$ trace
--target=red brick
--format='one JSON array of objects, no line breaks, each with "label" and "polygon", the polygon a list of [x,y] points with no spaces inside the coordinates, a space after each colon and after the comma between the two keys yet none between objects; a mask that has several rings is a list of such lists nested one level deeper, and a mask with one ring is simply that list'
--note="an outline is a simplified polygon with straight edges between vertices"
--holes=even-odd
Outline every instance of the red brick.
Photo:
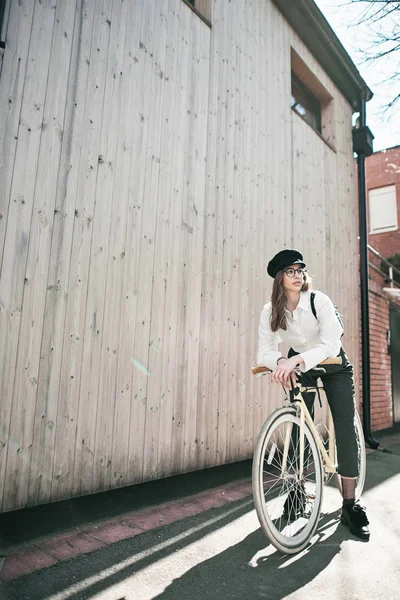
[{"label": "red brick", "polygon": [[117,542],[121,540],[130,538],[142,533],[143,533],[143,529],[136,526],[127,524],[123,522],[116,522],[110,523],[94,528],[87,530],[86,533],[105,544],[109,544]]},{"label": "red brick", "polygon": [[31,546],[26,551],[17,553],[7,557],[0,575],[0,579],[3,581],[9,581],[30,573],[56,564],[59,561],[37,546]]},{"label": "red brick", "polygon": [[85,533],[79,533],[75,535],[57,537],[51,540],[47,540],[40,542],[39,547],[58,560],[64,560],[82,554],[91,552],[104,546],[105,544],[99,540]]}]

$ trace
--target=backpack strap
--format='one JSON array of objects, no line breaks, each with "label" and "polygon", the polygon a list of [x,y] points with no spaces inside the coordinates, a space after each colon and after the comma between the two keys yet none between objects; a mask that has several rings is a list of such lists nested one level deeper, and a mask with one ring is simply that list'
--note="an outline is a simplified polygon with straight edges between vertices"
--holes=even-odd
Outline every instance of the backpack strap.
[{"label": "backpack strap", "polygon": [[316,320],[317,319],[318,321],[315,305],[315,292],[312,291],[310,294],[310,299],[311,309],[313,314]]}]

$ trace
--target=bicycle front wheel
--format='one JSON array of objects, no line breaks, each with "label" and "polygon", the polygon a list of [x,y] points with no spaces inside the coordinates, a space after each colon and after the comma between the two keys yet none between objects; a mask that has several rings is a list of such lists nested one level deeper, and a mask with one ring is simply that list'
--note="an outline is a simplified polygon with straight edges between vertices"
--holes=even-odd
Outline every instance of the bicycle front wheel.
[{"label": "bicycle front wheel", "polygon": [[309,426],[305,423],[303,439],[304,443],[303,464],[302,471],[300,465],[300,421],[293,406],[276,410],[267,420],[262,427],[254,453],[252,481],[255,507],[262,529],[273,545],[282,552],[293,554],[305,548],[314,533],[317,526],[322,505],[323,489],[323,474],[321,458],[316,442]]}]

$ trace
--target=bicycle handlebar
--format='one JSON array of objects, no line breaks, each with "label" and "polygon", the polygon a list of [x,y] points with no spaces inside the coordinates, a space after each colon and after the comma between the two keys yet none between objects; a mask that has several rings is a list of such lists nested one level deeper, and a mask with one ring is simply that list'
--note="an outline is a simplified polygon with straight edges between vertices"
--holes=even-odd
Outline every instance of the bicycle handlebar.
[{"label": "bicycle handlebar", "polygon": [[[320,365],[337,364],[342,364],[342,359],[339,355],[339,357],[330,357],[321,362],[317,367],[322,366]],[[267,367],[263,366],[252,367],[252,373],[255,375],[263,373],[272,372],[272,370]]]}]

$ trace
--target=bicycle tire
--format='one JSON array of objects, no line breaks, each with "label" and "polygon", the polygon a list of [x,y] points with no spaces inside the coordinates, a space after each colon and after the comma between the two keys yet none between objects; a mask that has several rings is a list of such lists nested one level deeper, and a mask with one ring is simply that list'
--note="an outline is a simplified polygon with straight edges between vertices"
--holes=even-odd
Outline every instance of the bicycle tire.
[{"label": "bicycle tire", "polygon": [[356,435],[358,450],[358,475],[356,483],[356,487],[355,496],[356,501],[360,499],[364,488],[366,473],[366,456],[365,441],[360,416],[356,410],[355,419],[355,425]]},{"label": "bicycle tire", "polygon": [[[299,446],[299,439],[294,441],[293,431],[298,433],[301,420],[297,417],[295,407],[284,407],[274,412],[265,422],[259,434],[253,459],[252,483],[255,508],[262,530],[271,542],[279,551],[289,554],[294,554],[304,549],[308,544],[316,529],[321,511],[323,494],[323,472],[321,456],[310,427],[305,422],[305,442],[307,446],[307,468],[301,480],[296,464],[296,458]],[[285,507],[290,495],[299,485],[303,485],[305,506],[301,514],[292,521],[284,518]],[[284,433],[290,426],[290,444],[291,454],[287,464],[287,469],[283,472],[279,460],[283,461],[282,442]]]}]

